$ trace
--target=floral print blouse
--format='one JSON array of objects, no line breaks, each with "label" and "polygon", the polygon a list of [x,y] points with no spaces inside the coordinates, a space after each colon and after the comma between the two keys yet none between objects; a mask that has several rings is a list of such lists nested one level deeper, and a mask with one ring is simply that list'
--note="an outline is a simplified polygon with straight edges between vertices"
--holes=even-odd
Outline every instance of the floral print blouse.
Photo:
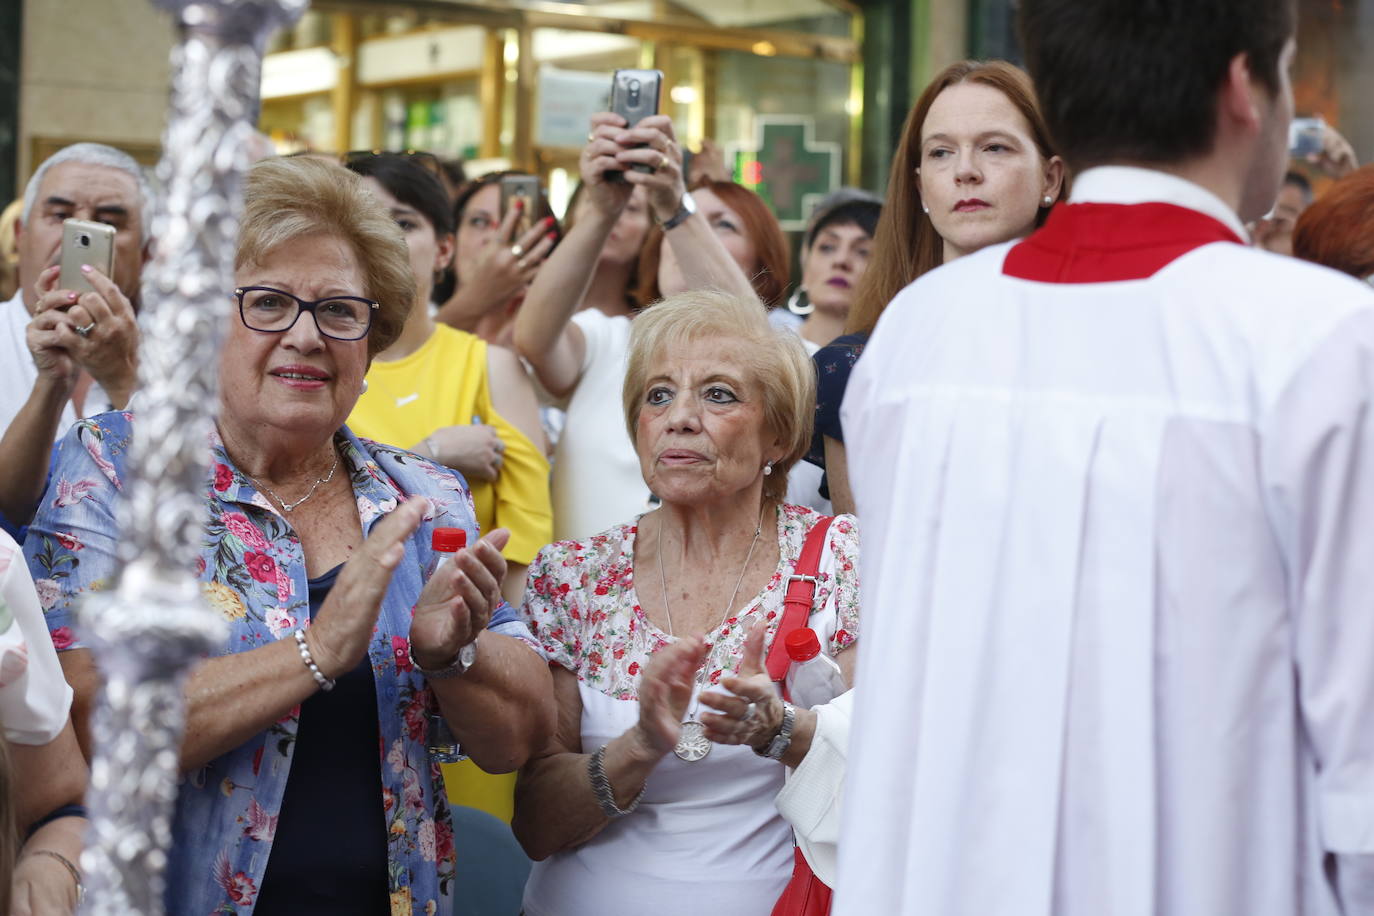
[{"label": "floral print blouse", "polygon": [[[551,661],[576,674],[585,685],[618,700],[636,700],[640,669],[651,655],[671,642],[671,637],[648,620],[639,603],[634,583],[634,548],[639,519],[633,523],[615,527],[583,541],[562,541],[544,548],[529,569],[523,615]],[[721,623],[708,637],[705,684],[713,685],[737,668],[750,620],[763,619],[768,625],[764,651],[771,645],[781,619],[788,578],[799,557],[806,535],[822,516],[807,507],[785,505],[777,511],[780,562],[764,589]],[[852,515],[838,515],[827,536],[829,550],[823,550],[810,625],[825,621],[828,654],[833,655],[853,644],[858,636],[859,594],[857,521]]]},{"label": "floral print blouse", "polygon": [[[460,476],[411,453],[357,438],[344,427],[335,438],[356,497],[363,532],[410,495],[424,495],[430,502],[425,521],[405,545],[405,558],[393,575],[368,652],[376,684],[384,810],[392,916],[451,913],[455,862],[453,832],[440,770],[427,753],[427,716],[439,708],[424,678],[412,669],[408,653],[409,624],[432,554],[429,535],[434,526],[463,527],[472,541],[477,535],[471,498]],[[251,912],[267,865],[291,762],[300,707],[233,750],[184,776],[179,790],[167,878],[166,907],[171,916]],[[307,572],[302,547],[289,522],[231,462],[217,436],[211,442],[214,460],[206,482],[206,523],[201,551],[186,562],[198,572],[207,601],[229,621],[231,635],[224,654],[247,651],[293,635],[295,628],[309,624]],[[129,413],[107,413],[78,423],[62,441],[51,483],[27,536],[24,550],[58,651],[82,647],[73,611],[84,593],[111,587],[117,571],[115,506],[125,473],[133,418]],[[493,615],[489,629],[536,645],[512,609],[503,604]]]}]

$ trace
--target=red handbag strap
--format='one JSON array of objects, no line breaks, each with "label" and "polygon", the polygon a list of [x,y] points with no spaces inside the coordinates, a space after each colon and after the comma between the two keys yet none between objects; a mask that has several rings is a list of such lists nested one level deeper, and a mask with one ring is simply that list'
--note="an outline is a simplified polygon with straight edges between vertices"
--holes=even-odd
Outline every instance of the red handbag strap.
[{"label": "red handbag strap", "polygon": [[816,523],[808,534],[792,573],[784,600],[783,615],[766,660],[766,668],[771,680],[780,684],[784,679],[791,661],[786,651],[785,640],[790,633],[806,625],[812,608],[820,562],[826,536],[834,517],[825,515]]}]

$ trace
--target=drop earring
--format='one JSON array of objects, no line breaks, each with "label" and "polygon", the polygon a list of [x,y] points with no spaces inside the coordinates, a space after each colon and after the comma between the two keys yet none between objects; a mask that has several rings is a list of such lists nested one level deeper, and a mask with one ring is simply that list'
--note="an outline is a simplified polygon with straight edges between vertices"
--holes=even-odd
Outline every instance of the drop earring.
[{"label": "drop earring", "polygon": [[368,382],[365,377],[362,382],[361,389],[361,393],[366,393],[368,389]]},{"label": "drop earring", "polygon": [[763,470],[763,474],[767,476],[771,475],[773,467],[774,462],[770,459],[765,464]]}]

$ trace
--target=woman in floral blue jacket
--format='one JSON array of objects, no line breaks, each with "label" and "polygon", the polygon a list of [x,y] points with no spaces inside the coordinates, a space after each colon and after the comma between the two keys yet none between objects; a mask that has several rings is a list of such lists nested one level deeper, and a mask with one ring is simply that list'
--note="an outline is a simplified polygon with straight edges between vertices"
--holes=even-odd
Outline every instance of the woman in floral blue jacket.
[{"label": "woman in floral blue jacket", "polygon": [[[460,475],[404,451],[358,439],[343,424],[359,394],[370,357],[394,341],[412,298],[408,253],[392,219],[348,171],[315,159],[261,162],[250,175],[236,267],[236,306],[221,359],[221,412],[209,445],[215,459],[206,483],[206,526],[200,555],[185,558],[198,571],[207,600],[231,623],[225,654],[200,664],[187,682],[187,726],[165,904],[170,914],[243,913],[450,914],[455,892],[453,835],[439,770],[426,751],[430,717],[441,713],[468,755],[493,773],[515,769],[546,741],[554,722],[550,676],[528,633],[500,597],[502,531],[478,541],[470,496]],[[77,694],[75,719],[88,749],[85,719],[99,678],[71,615],[80,595],[109,586],[117,573],[116,503],[126,471],[133,415],[115,413],[80,423],[66,438],[25,549],[63,666]],[[437,526],[465,528],[474,544],[428,578],[431,530]]]}]

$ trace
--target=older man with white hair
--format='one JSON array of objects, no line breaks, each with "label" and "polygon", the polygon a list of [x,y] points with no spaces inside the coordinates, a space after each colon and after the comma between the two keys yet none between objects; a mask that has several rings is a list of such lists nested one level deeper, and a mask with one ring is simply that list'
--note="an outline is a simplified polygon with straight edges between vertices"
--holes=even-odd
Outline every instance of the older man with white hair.
[{"label": "older man with white hair", "polygon": [[[0,515],[13,527],[25,524],[42,492],[53,441],[79,418],[126,405],[135,384],[138,335],[134,308],[143,266],[150,254],[150,188],[139,165],[126,153],[98,143],[78,143],[60,150],[39,167],[27,185],[18,233],[20,288],[13,298],[0,305],[0,462]],[[64,220],[73,218],[107,223],[115,228],[113,267],[109,277],[93,266],[86,273],[95,292],[80,292],[59,288],[59,268]]]}]

